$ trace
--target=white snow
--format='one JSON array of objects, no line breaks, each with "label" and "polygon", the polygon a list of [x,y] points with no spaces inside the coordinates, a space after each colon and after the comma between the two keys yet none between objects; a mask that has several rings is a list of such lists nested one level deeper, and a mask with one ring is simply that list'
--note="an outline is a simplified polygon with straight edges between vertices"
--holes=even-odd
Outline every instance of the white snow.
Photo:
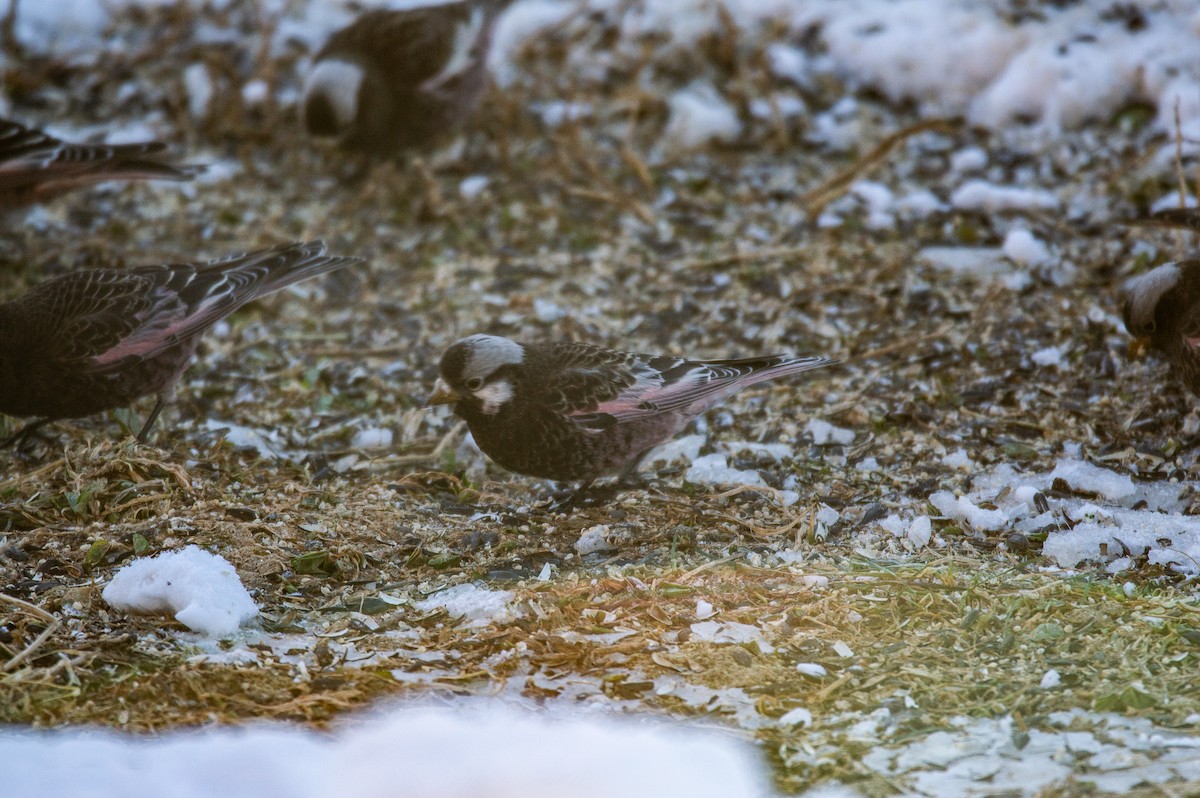
[{"label": "white snow", "polygon": [[894,226],[895,222],[894,212],[895,200],[893,193],[885,184],[876,181],[866,180],[860,180],[851,185],[850,192],[865,204],[867,211],[866,226],[870,229],[886,229]]},{"label": "white snow", "polygon": [[742,440],[744,441],[731,441],[723,443],[720,447],[728,454],[734,454],[748,452],[756,456],[769,457],[776,462],[780,462],[794,456],[794,449],[790,445],[781,443],[770,443]]},{"label": "white snow", "polygon": [[952,520],[965,522],[975,529],[982,531],[995,531],[1001,529],[1008,521],[1008,517],[1002,510],[980,508],[965,497],[956,497],[950,491],[938,491],[929,496],[930,503],[946,517]]},{"label": "white snow", "polygon": [[741,134],[741,123],[734,108],[710,84],[699,82],[675,93],[668,99],[669,120],[663,137],[668,144],[685,149],[694,149],[715,141],[726,142],[735,140]]},{"label": "white snow", "polygon": [[120,569],[102,592],[103,600],[116,609],[133,613],[152,614],[171,613],[179,621],[193,630],[212,637],[224,637],[232,634],[244,623],[254,618],[258,610],[232,565],[222,557],[206,552],[193,544],[179,551],[164,552],[152,558],[137,559]]},{"label": "white snow", "polygon": [[1063,353],[1061,349],[1055,346],[1051,346],[1033,352],[1030,356],[1031,360],[1037,365],[1045,367],[1061,367],[1063,363]]},{"label": "white snow", "polygon": [[[816,73],[833,73],[853,86],[873,87],[895,101],[915,100],[926,116],[964,116],[971,124],[1001,130],[1028,122],[1051,133],[1109,117],[1133,102],[1154,106],[1156,130],[1173,134],[1175,107],[1179,107],[1184,139],[1190,149],[1200,134],[1200,64],[1194,56],[1200,41],[1200,10],[1185,0],[1138,6],[1144,26],[1132,27],[1101,2],[1044,7],[1014,23],[1005,5],[957,0],[841,0],[728,0],[721,5],[744,37],[767,31],[814,31],[820,56],[813,56],[787,39],[765,42],[766,66],[772,76],[793,85],[808,86]],[[123,47],[124,37],[107,35],[115,13],[128,5],[161,5],[165,0],[46,0],[21,3],[14,33],[29,51],[80,60],[99,49]],[[711,0],[663,0],[626,7],[618,18],[613,12],[614,0],[590,0],[585,7],[617,19],[619,51],[636,54],[648,36],[663,35],[665,48],[693,49],[704,36],[721,33],[723,22]],[[577,14],[576,4],[559,0],[523,0],[512,5],[497,22],[489,64],[501,88],[522,78],[515,61],[523,45],[556,24],[586,24],[587,14]],[[731,106],[706,83],[671,97],[672,139],[694,145],[738,136],[741,127]],[[314,52],[331,32],[352,19],[350,4],[305,0],[286,5],[271,42],[273,52],[284,52],[291,42],[300,42]],[[605,60],[586,50],[567,62],[583,79],[604,80]],[[823,114],[814,119],[814,136],[840,148],[839,125],[858,126],[843,114],[838,120]],[[229,41],[238,32],[212,26],[203,36],[215,42]],[[188,85],[191,112],[208,106],[194,93],[196,72]],[[423,3],[373,0],[364,5],[411,6]],[[258,100],[258,88],[246,99]]]},{"label": "white snow", "polygon": [[1022,265],[1037,266],[1045,263],[1051,260],[1051,254],[1046,244],[1039,240],[1029,231],[1023,228],[1015,228],[1007,234],[1001,248],[1004,255],[1014,262]]},{"label": "white snow", "polygon": [[464,583],[436,592],[424,599],[413,603],[413,607],[423,613],[444,608],[452,617],[463,617],[469,627],[485,626],[492,623],[502,623],[513,620],[515,613],[510,604],[515,595],[510,591],[482,588],[472,583]]},{"label": "white snow", "polygon": [[562,101],[553,101],[542,103],[535,103],[531,105],[531,110],[538,114],[546,128],[556,129],[569,122],[578,121],[588,118],[592,113],[592,105],[585,103],[577,103]]},{"label": "white snow", "polygon": [[1043,675],[1039,685],[1043,689],[1052,689],[1061,685],[1061,678],[1059,672],[1054,669],[1048,669]]},{"label": "white snow", "polygon": [[568,311],[559,305],[542,297],[535,297],[533,301],[533,314],[535,319],[542,324],[551,324],[563,318],[568,315]]},{"label": "white snow", "polygon": [[702,456],[693,461],[684,476],[685,481],[697,484],[724,484],[764,486],[767,484],[758,472],[751,470],[741,470],[729,466],[725,455],[717,453]]},{"label": "white snow", "polygon": [[1029,211],[1052,210],[1059,208],[1059,201],[1054,195],[1045,190],[995,184],[984,180],[974,179],[963,184],[952,193],[950,200],[951,205],[957,209],[992,213],[1012,211]]},{"label": "white snow", "polygon": [[[983,531],[1045,532],[1042,554],[1062,568],[1073,568],[1088,562],[1110,563],[1117,572],[1132,567],[1137,557],[1189,576],[1200,575],[1200,517],[1182,514],[1187,504],[1180,498],[1186,484],[1160,481],[1136,482],[1129,476],[1082,460],[1075,456],[1062,457],[1050,472],[1023,475],[1007,464],[973,478],[971,491],[962,497],[943,490],[932,495],[929,500],[948,518],[964,521]],[[1058,479],[1079,496],[1056,497],[1045,494]],[[1034,498],[1040,491],[1049,510],[1043,513]],[[996,510],[979,507],[985,501],[996,505]]]},{"label": "white snow", "polygon": [[963,447],[945,455],[941,459],[941,463],[945,466],[959,470],[972,471],[976,468],[976,464]]},{"label": "white snow", "polygon": [[920,548],[929,544],[932,534],[932,526],[931,519],[926,516],[923,515],[915,517],[906,531],[906,537],[915,547]]},{"label": "white snow", "polygon": [[188,110],[193,119],[200,121],[204,120],[207,116],[215,90],[207,66],[202,62],[196,62],[186,67],[183,73],[184,84],[187,96]]},{"label": "white snow", "polygon": [[1011,273],[1012,266],[1001,261],[1002,252],[998,248],[978,247],[928,246],[918,251],[917,256],[937,269],[956,275],[964,275],[979,278],[986,278]]},{"label": "white snow", "polygon": [[825,678],[828,674],[827,669],[822,665],[815,663],[797,663],[796,667],[797,671],[804,675],[815,678]]},{"label": "white snow", "polygon": [[778,719],[779,726],[811,726],[813,720],[813,716],[810,710],[802,707],[798,707],[786,713]]},{"label": "white snow", "polygon": [[577,553],[582,556],[600,551],[610,550],[614,548],[614,544],[610,542],[609,537],[612,531],[609,525],[597,525],[583,530],[574,546]]},{"label": "white snow", "polygon": [[810,418],[803,429],[811,435],[815,445],[822,446],[831,444],[846,445],[853,443],[855,434],[852,430],[837,427],[830,423],[818,418]]},{"label": "white snow", "polygon": [[670,440],[648,452],[639,463],[638,471],[651,471],[663,465],[669,465],[677,461],[685,461],[690,463],[699,458],[701,450],[707,439],[702,433],[683,436]]},{"label": "white snow", "polygon": [[774,647],[768,642],[762,629],[752,625],[735,622],[722,622],[711,620],[704,620],[691,624],[690,629],[693,640],[720,643],[744,644],[754,643],[762,654],[769,654],[774,652]]},{"label": "white snow", "polygon": [[761,758],[749,747],[728,736],[671,725],[598,717],[554,718],[495,705],[447,708],[393,708],[383,713],[356,717],[331,735],[280,724],[175,732],[149,737],[103,731],[45,732],[0,731],[0,757],[5,763],[5,793],[24,798],[56,798],[69,795],[132,798],[254,798],[271,795],[305,798],[351,795],[361,798],[445,798],[456,795],[477,798],[610,798],[617,795],[638,798],[678,795],[705,798],[770,795]]},{"label": "white snow", "polygon": [[807,86],[810,81],[810,66],[809,59],[804,50],[789,44],[779,42],[769,45],[766,50],[766,54],[769,72],[776,77],[788,80],[801,87]]},{"label": "white snow", "polygon": [[970,146],[957,151],[951,155],[950,162],[951,169],[955,172],[962,173],[979,172],[987,166],[989,159],[987,151],[980,147]]},{"label": "white snow", "polygon": [[459,182],[459,192],[462,197],[466,199],[474,199],[481,195],[488,186],[490,182],[490,177],[483,175],[471,175]]},{"label": "white snow", "polygon": [[256,107],[265,104],[270,95],[270,87],[268,83],[261,79],[253,79],[243,84],[241,92],[243,101],[250,107]]},{"label": "white snow", "polygon": [[1049,477],[1051,481],[1060,478],[1077,491],[1100,494],[1108,500],[1116,502],[1131,497],[1137,490],[1131,478],[1099,467],[1085,461],[1062,459],[1056,465]]},{"label": "white snow", "polygon": [[395,436],[391,429],[382,427],[367,427],[356,431],[352,441],[352,446],[356,448],[371,449],[385,449],[392,445]]}]

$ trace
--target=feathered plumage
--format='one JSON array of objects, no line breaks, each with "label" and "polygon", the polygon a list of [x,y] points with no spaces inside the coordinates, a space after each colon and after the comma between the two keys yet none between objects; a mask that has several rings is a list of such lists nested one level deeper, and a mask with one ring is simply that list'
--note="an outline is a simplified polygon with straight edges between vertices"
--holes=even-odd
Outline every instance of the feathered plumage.
[{"label": "feathered plumage", "polygon": [[203,169],[198,166],[176,166],[164,161],[165,143],[149,142],[114,145],[77,144],[65,142],[41,131],[29,128],[11,120],[0,119],[0,211],[43,200],[78,187],[109,180],[147,180],[158,179],[182,181],[191,179]]},{"label": "feathered plumage", "polygon": [[129,403],[142,396],[154,394],[159,400],[138,436],[144,441],[164,402],[171,398],[175,384],[190,362],[201,336],[220,320],[251,301],[302,280],[353,263],[361,259],[326,255],[323,241],[269,248],[201,264],[171,264],[127,269],[95,269],[72,272],[44,282],[16,299],[0,305],[0,413],[38,417],[37,425],[57,419],[86,416]]},{"label": "feathered plumage", "polygon": [[694,417],[741,389],[755,383],[831,365],[838,361],[822,357],[769,356],[700,362],[673,357],[626,353],[580,343],[521,344],[498,336],[476,335],[455,342],[441,358],[439,383],[429,403],[454,403],[454,412],[466,421],[479,448],[507,469],[523,474],[563,481],[585,481],[632,469],[648,450],[672,437]]},{"label": "feathered plumage", "polygon": [[[1146,273],[1131,278],[1124,283],[1119,292],[1125,326],[1135,340],[1130,348],[1134,353],[1148,346],[1164,355],[1171,364],[1175,373],[1195,394],[1200,395],[1200,260],[1191,259],[1161,265]],[[1138,223],[1200,231],[1200,209],[1186,208],[1161,211]]]},{"label": "feathered plumage", "polygon": [[316,56],[304,90],[303,112],[305,128],[312,136],[335,137],[344,148],[385,156],[412,149],[429,149],[446,140],[473,114],[486,86],[486,60],[496,19],[511,0],[469,0],[406,10],[377,10],[366,12],[348,26],[334,33]]}]

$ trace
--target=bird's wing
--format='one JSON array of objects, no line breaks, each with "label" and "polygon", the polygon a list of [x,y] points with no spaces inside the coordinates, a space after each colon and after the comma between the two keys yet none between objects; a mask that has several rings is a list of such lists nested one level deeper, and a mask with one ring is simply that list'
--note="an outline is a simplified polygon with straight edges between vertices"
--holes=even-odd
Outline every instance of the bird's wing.
[{"label": "bird's wing", "polygon": [[203,167],[170,165],[154,157],[167,148],[162,142],[149,142],[115,145],[89,145],[68,143],[41,131],[28,128],[10,120],[0,119],[0,190],[27,185],[33,180],[49,182],[78,180],[95,181],[106,179],[157,179],[188,180],[201,171]]},{"label": "bird's wing", "polygon": [[339,56],[344,53],[367,53],[391,83],[400,85],[415,86],[438,77],[454,59],[457,39],[463,26],[470,24],[472,17],[466,3],[454,3],[403,10],[378,10],[365,13],[349,26],[333,34],[318,55],[318,59]]},{"label": "bird's wing", "polygon": [[[150,358],[202,333],[218,321],[252,300],[309,277],[355,262],[360,259],[325,255],[324,242],[318,241],[272,248],[234,256],[204,264],[177,264],[128,270],[142,280],[145,304],[136,316],[136,324],[116,342],[91,358],[93,369],[100,371],[118,368],[127,357]],[[114,307],[104,307],[93,323],[105,322]]]},{"label": "bird's wing", "polygon": [[155,280],[141,270],[120,271],[107,269],[97,269],[77,272],[42,284],[31,290],[23,300],[37,309],[32,323],[48,329],[46,359],[89,371],[96,369],[98,356],[119,348],[132,336],[136,335],[149,323],[163,323],[170,317],[182,314],[182,307],[156,306],[162,298],[156,296]]},{"label": "bird's wing", "polygon": [[635,406],[639,395],[655,387],[659,379],[660,369],[647,364],[661,360],[665,366],[683,361],[670,358],[647,358],[576,343],[555,344],[544,360],[530,364],[530,369],[539,376],[530,386],[534,403],[560,414],[571,417],[584,426],[609,426],[617,420],[608,412]]},{"label": "bird's wing", "polygon": [[799,358],[787,356],[774,356],[706,362],[694,362],[681,359],[641,356],[625,372],[634,378],[609,398],[598,401],[594,406],[568,413],[580,423],[591,427],[604,426],[666,413],[696,414],[712,406],[744,387],[762,381],[830,365],[835,361],[820,357]]}]

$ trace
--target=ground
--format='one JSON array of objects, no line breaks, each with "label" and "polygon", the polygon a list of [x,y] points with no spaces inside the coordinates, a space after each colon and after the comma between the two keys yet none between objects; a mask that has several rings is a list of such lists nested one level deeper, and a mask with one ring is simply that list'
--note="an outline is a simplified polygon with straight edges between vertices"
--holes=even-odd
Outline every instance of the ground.
[{"label": "ground", "polygon": [[[818,139],[810,116],[753,115],[749,101],[773,88],[760,43],[729,26],[687,50],[646,46],[643,60],[610,66],[608,81],[579,82],[562,61],[605,46],[603,26],[557,25],[519,50],[512,63],[526,78],[493,89],[457,156],[374,164],[306,141],[286,96],[303,50],[259,48],[253,36],[205,44],[192,14],[168,7],[129,12],[142,44],[83,65],[27,54],[4,74],[14,117],[69,129],[122,124],[154,112],[185,158],[211,166],[194,185],[107,186],[8,217],[0,241],[4,296],[71,269],[214,258],[230,252],[315,236],[367,263],[251,306],[209,337],[149,446],[129,437],[150,406],[51,426],[26,449],[0,452],[0,601],[0,695],[0,721],[46,727],[97,723],[136,731],[272,717],[321,726],[382,698],[501,694],[516,702],[599,704],[715,721],[758,743],[784,793],[837,780],[869,795],[940,788],[920,773],[953,768],[907,748],[937,732],[964,735],[1003,762],[1035,761],[1049,795],[1120,794],[1136,786],[1103,779],[1170,761],[1172,733],[1191,740],[1200,712],[1194,673],[1200,614],[1189,572],[1137,553],[1112,570],[1116,551],[1067,569],[1041,552],[1043,540],[1075,523],[1064,513],[1051,531],[992,530],[944,515],[928,498],[940,490],[962,497],[998,467],[1044,477],[1066,456],[1148,485],[1177,487],[1185,516],[1197,474],[1194,400],[1158,359],[1131,360],[1114,290],[1125,276],[1188,251],[1186,234],[1127,225],[1189,176],[1161,157],[1171,144],[1142,105],[1034,145],[952,120],[929,123],[912,108],[828,78],[797,90],[811,110],[835,108],[854,123],[849,147]],[[713,358],[782,351],[839,357],[840,367],[744,391],[689,430],[700,449],[760,474],[766,486],[719,486],[687,479],[687,458],[644,470],[645,484],[560,512],[550,506],[551,486],[488,466],[446,410],[423,408],[443,349],[474,331],[527,339],[570,338],[648,352]],[[101,588],[124,563],[194,543],[231,561],[261,608],[261,626],[218,645],[161,618],[123,615],[102,601]],[[688,148],[665,138],[668,93],[700,74],[721,84],[742,125],[737,136]],[[979,177],[1044,192],[1055,202],[970,210],[949,202],[973,147],[985,158]],[[872,185],[931,191],[940,207],[874,223],[867,193]],[[198,117],[183,90],[181,64],[206,64],[214,95]],[[998,251],[1016,228],[1029,229],[1053,254],[1038,265]],[[1200,788],[1200,774],[1183,768],[1144,778],[1180,794]],[[1061,479],[1047,486],[1042,502],[1103,499]],[[566,100],[585,110],[578,120],[551,120],[530,110]],[[1169,742],[1138,748],[1120,730],[1137,722]],[[254,11],[235,4],[209,25],[254,26]],[[948,269],[938,247],[982,258],[987,268]],[[1022,791],[1022,782],[997,764],[990,789]],[[267,102],[251,102],[240,87],[253,78],[268,82]],[[1130,753],[1121,769],[1102,756],[1105,744]]]}]

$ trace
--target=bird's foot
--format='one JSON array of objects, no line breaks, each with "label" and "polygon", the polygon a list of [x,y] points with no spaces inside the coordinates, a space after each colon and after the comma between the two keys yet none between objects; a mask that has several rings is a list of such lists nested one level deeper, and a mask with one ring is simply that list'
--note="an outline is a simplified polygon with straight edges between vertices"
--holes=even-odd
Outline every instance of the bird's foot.
[{"label": "bird's foot", "polygon": [[621,492],[642,485],[641,481],[623,474],[615,481],[598,487],[591,482],[586,483],[577,488],[558,492],[552,495],[546,509],[552,512],[568,513],[587,505],[602,505],[612,502]]},{"label": "bird's foot", "polygon": [[0,442],[0,449],[14,447],[19,453],[27,453],[31,442],[40,428],[49,423],[50,419],[39,419],[24,425],[14,433]]}]

